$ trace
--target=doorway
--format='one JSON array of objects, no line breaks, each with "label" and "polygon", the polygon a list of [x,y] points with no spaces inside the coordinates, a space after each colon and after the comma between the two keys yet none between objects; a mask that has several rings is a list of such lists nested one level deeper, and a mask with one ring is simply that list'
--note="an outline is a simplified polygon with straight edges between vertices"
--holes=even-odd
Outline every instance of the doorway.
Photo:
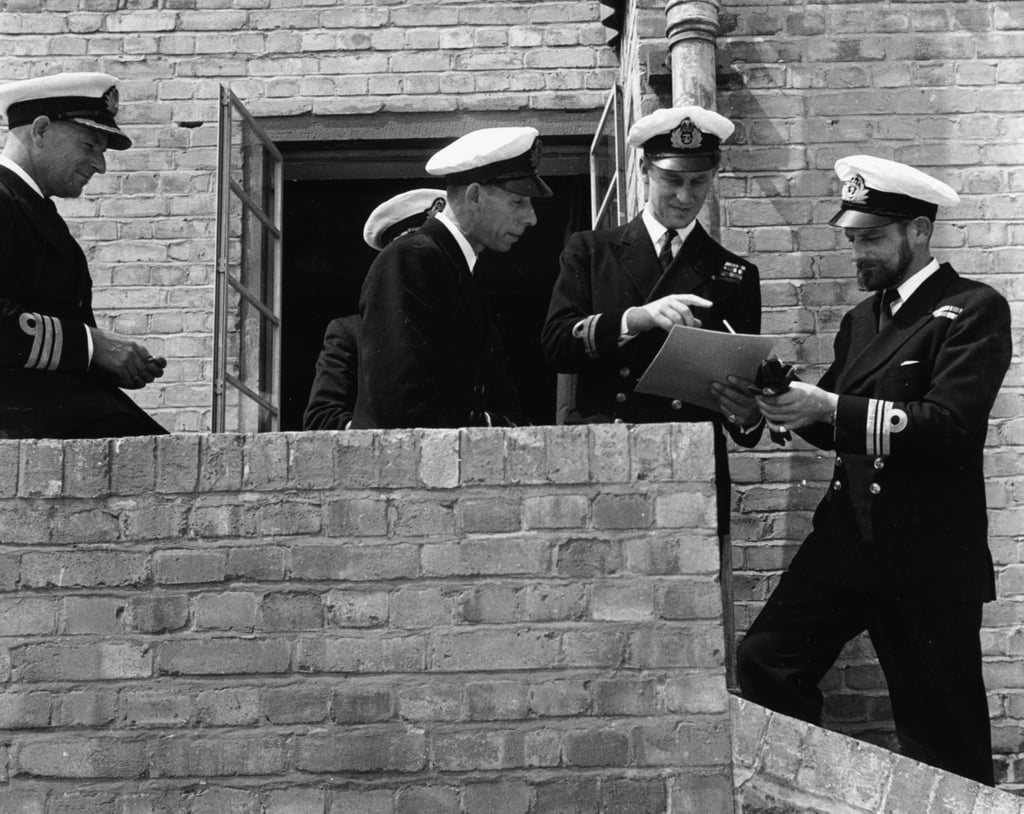
[{"label": "doorway", "polygon": [[[367,216],[379,203],[396,194],[415,187],[440,187],[439,179],[428,177],[382,177],[364,178],[295,178],[284,183],[283,235],[281,430],[301,430],[303,415],[327,323],[334,318],[357,312],[360,290],[367,271],[377,253],[363,242],[362,231]],[[586,168],[586,141],[559,144],[560,157],[550,172],[542,161],[542,175],[555,194],[549,199],[533,199],[538,221],[507,254],[483,253],[476,269],[492,301],[513,376],[519,388],[524,409],[534,424],[555,424],[556,375],[544,365],[540,345],[540,333],[559,266],[559,256],[568,234],[590,226],[589,177]],[[578,154],[578,160],[565,160],[566,154]]]}]

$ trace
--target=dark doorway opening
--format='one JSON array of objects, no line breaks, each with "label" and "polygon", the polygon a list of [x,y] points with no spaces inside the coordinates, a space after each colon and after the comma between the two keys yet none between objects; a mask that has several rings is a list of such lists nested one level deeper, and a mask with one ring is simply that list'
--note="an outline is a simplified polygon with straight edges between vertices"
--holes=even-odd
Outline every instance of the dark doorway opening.
[{"label": "dark doorway opening", "polygon": [[[357,312],[361,286],[376,252],[365,244],[361,235],[367,215],[383,200],[411,188],[440,186],[436,178],[373,178],[287,181],[284,191],[282,318],[282,430],[299,430],[327,323],[332,319]],[[491,296],[511,369],[519,389],[524,408],[534,425],[555,423],[556,375],[543,364],[539,336],[558,269],[559,254],[570,232],[589,227],[589,177],[582,173],[553,175],[542,170],[543,175],[555,194],[551,199],[534,199],[538,222],[507,254],[483,254],[476,269]]]}]

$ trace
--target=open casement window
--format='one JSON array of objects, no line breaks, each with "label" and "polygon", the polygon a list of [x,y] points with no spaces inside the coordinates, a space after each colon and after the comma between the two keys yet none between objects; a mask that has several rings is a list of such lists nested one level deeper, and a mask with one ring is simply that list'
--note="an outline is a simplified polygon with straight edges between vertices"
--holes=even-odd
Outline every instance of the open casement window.
[{"label": "open casement window", "polygon": [[621,87],[617,83],[610,91],[590,148],[591,204],[592,225],[594,229],[607,228],[622,225],[627,219],[623,101]]},{"label": "open casement window", "polygon": [[231,90],[221,86],[218,140],[218,195],[212,428],[214,432],[261,432],[279,430],[281,414],[282,206],[283,157]]}]

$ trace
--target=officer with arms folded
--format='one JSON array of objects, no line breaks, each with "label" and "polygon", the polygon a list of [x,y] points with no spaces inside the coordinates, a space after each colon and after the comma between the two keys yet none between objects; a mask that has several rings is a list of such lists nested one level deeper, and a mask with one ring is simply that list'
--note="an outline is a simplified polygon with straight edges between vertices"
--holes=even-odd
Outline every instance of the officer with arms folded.
[{"label": "officer with arms folded", "polygon": [[141,388],[163,374],[166,362],[135,342],[98,329],[91,308],[91,280],[85,256],[52,203],[51,197],[78,198],[94,174],[106,172],[106,149],[125,150],[132,144],[115,122],[118,106],[117,79],[104,73],[67,73],[0,85],[0,112],[6,117],[9,130],[0,160],[0,437],[37,437],[70,438],[163,434],[167,432],[118,388]]},{"label": "officer with arms folded", "polygon": [[352,428],[496,426],[522,424],[525,420],[489,304],[472,271],[482,250],[506,252],[536,220],[530,198],[551,196],[551,191],[538,174],[540,144],[537,130],[530,126],[479,129],[463,136],[434,155],[425,167],[429,174],[446,178],[448,206],[416,231],[398,238],[384,248],[369,270],[361,295],[360,310],[363,322],[359,359],[361,377]]},{"label": "officer with arms folded", "polygon": [[936,261],[929,247],[939,206],[955,205],[959,198],[950,187],[913,167],[879,158],[858,155],[840,159],[834,167],[843,187],[841,209],[831,222],[845,231],[861,288],[875,293],[844,315],[834,346],[835,359],[817,386],[795,381],[782,395],[757,397],[770,428],[794,430],[815,446],[836,452],[832,482],[815,512],[811,531],[738,649],[739,681],[744,696],[767,707],[818,724],[824,702],[818,685],[848,640],[867,630],[888,685],[897,737],[903,754],[983,783],[993,784],[990,729],[980,641],[983,603],[995,597],[993,562],[988,548],[983,459],[988,417],[1011,359],[1010,309],[1005,299],[988,285],[961,277],[949,264]]}]

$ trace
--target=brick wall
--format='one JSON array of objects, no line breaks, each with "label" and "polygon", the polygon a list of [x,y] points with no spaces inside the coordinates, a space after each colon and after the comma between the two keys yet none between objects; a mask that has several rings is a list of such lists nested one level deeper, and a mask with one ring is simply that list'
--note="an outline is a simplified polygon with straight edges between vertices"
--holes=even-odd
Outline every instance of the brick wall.
[{"label": "brick wall", "polygon": [[[1024,5],[1016,2],[922,2],[762,3],[728,0],[722,4],[723,35],[719,43],[719,109],[738,124],[721,179],[723,240],[730,248],[753,259],[761,269],[766,332],[782,334],[781,355],[804,364],[811,379],[833,358],[831,344],[842,314],[860,299],[841,233],[827,225],[838,192],[831,166],[842,155],[865,152],[917,165],[947,181],[961,193],[962,204],[940,222],[933,245],[936,255],[968,276],[988,282],[1006,295],[1014,312],[1015,356],[991,419],[987,463],[991,547],[996,561],[998,600],[986,607],[983,640],[999,780],[1009,788],[1024,789],[1024,688],[1020,641],[1024,612],[1022,473],[1024,469],[1024,367],[1021,363],[1024,287],[1019,270],[1024,259],[1024,117]],[[751,620],[804,535],[831,468],[831,458],[804,447],[776,449],[766,442],[753,452],[734,456],[737,620],[741,630]],[[829,725],[891,745],[890,710],[883,680],[866,641],[857,640],[827,680]]]},{"label": "brick wall", "polygon": [[[59,70],[108,70],[126,81],[122,117],[138,147],[110,158],[110,173],[94,180],[83,198],[59,204],[85,245],[96,282],[96,309],[102,325],[139,337],[172,360],[164,381],[135,395],[171,429],[209,430],[212,339],[214,104],[219,83],[229,84],[258,116],[391,112],[565,109],[591,116],[618,70],[599,22],[604,11],[595,0],[423,1],[323,4],[268,0],[263,4],[185,0],[116,4],[95,0],[60,3],[18,0],[0,13],[0,80]],[[1024,7],[1014,0],[941,0],[823,3],[722,1],[719,49],[719,109],[738,124],[720,181],[723,241],[761,266],[767,330],[785,335],[781,353],[815,371],[828,361],[839,316],[858,299],[840,236],[825,224],[835,205],[831,161],[843,152],[871,152],[928,167],[964,193],[961,208],[937,233],[936,252],[967,274],[990,282],[1006,294],[1014,309],[1016,355],[992,420],[988,465],[992,547],[997,561],[999,600],[986,608],[985,653],[1001,782],[1024,790],[1024,691],[1021,634],[1024,606],[1022,463],[1024,382],[1020,354],[1024,283],[1017,271],[1024,259],[1023,121]],[[738,623],[745,628],[808,528],[810,511],[824,490],[829,463],[810,449],[776,450],[765,445],[733,457]],[[829,680],[828,712],[831,725],[889,743],[887,698],[867,645],[858,640]],[[664,32],[657,0],[629,2],[622,70],[634,111],[657,95],[646,85],[647,56]]]},{"label": "brick wall", "polygon": [[731,742],[724,676],[710,432],[703,426],[609,427],[323,433],[246,436],[197,434],[113,441],[0,441],[0,811],[16,814],[125,814],[129,812],[390,813],[668,811],[731,812]]}]

